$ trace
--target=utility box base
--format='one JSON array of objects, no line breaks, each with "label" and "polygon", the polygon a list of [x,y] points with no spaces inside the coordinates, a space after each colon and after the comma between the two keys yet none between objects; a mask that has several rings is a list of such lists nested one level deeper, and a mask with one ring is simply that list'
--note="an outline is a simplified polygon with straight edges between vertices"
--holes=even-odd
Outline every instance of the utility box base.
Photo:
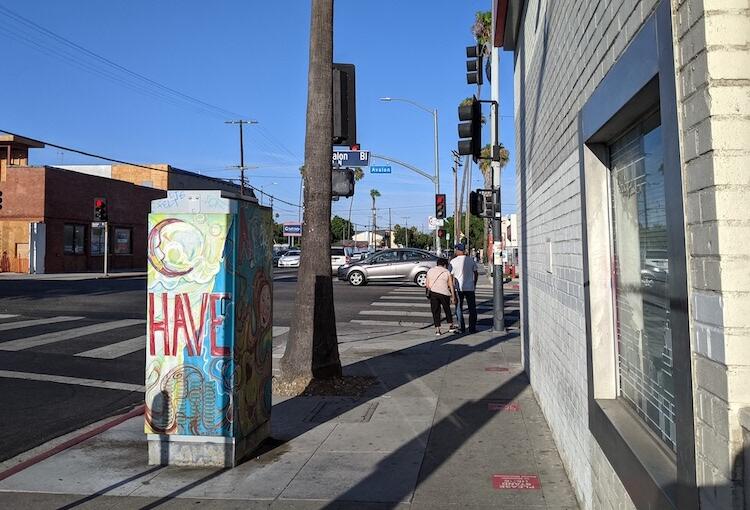
[{"label": "utility box base", "polygon": [[241,440],[229,437],[213,436],[168,435],[148,434],[148,465],[167,465],[205,467],[235,467],[260,445],[270,434],[270,423],[266,422],[253,433]]}]

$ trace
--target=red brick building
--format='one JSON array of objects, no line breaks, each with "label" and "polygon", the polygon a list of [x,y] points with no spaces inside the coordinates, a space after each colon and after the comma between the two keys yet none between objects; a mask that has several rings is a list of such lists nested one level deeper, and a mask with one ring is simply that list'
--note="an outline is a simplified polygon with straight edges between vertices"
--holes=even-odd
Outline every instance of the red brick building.
[{"label": "red brick building", "polygon": [[165,164],[137,166],[131,165],[81,165],[62,168],[47,166],[28,166],[28,149],[44,147],[41,143],[13,135],[0,135],[0,255],[0,272],[49,273],[103,271],[104,247],[104,228],[93,226],[95,198],[106,198],[108,214],[108,268],[115,270],[140,270],[146,268],[147,218],[152,200],[166,197],[166,189],[220,189],[237,192],[239,187],[228,182],[174,168]]}]

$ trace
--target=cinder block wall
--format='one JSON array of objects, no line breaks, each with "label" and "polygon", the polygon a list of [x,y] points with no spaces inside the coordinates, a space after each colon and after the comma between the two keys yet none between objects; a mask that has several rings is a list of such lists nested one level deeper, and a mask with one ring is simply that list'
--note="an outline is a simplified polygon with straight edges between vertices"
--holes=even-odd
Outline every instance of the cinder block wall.
[{"label": "cinder block wall", "polygon": [[673,0],[678,86],[679,116],[685,193],[686,233],[692,294],[689,305],[691,314],[697,473],[702,509],[741,509],[750,507],[750,488],[743,486],[743,435],[739,412],[742,407],[750,406],[750,0]]},{"label": "cinder block wall", "polygon": [[[529,349],[525,354],[533,386],[547,418],[578,497],[584,508],[630,508],[634,507],[611,466],[588,431],[585,330],[582,286],[581,205],[576,114],[656,6],[656,0],[542,0],[526,2],[515,66],[518,199],[522,230],[523,326]],[[750,502],[745,500],[747,470],[743,466],[743,432],[740,409],[750,406],[750,0],[671,0],[683,181],[694,394],[697,474],[702,509],[741,509]]]},{"label": "cinder block wall", "polygon": [[522,229],[521,270],[526,286],[522,300],[528,304],[522,322],[530,350],[526,354],[532,384],[552,431],[582,508],[628,509],[634,506],[610,464],[588,431],[588,402],[587,361],[583,289],[581,192],[577,116],[582,106],[656,6],[657,0],[625,0],[616,2],[593,0],[542,0],[527,2],[517,49],[515,72],[515,108],[517,135],[517,162],[518,202]]}]

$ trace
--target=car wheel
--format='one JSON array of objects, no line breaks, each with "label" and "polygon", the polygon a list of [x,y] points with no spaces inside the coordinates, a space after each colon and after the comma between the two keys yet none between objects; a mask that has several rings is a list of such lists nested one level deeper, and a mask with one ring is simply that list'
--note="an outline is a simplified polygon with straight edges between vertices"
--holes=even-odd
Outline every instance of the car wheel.
[{"label": "car wheel", "polygon": [[359,271],[354,271],[349,274],[348,279],[349,283],[354,286],[361,286],[365,284],[365,278],[363,273]]},{"label": "car wheel", "polygon": [[421,272],[416,275],[415,279],[415,283],[421,287],[425,287],[426,285],[426,272]]}]

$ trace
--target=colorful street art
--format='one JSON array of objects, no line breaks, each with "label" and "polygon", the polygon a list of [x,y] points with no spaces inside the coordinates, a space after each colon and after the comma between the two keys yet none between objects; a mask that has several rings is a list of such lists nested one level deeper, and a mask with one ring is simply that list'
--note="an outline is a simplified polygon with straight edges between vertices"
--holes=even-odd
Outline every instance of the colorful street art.
[{"label": "colorful street art", "polygon": [[271,402],[272,295],[271,231],[272,223],[270,211],[247,202],[238,202],[236,214],[153,213],[149,215],[148,258],[148,322],[146,360],[146,412],[145,429],[146,433],[239,437],[245,437],[269,419]]}]

